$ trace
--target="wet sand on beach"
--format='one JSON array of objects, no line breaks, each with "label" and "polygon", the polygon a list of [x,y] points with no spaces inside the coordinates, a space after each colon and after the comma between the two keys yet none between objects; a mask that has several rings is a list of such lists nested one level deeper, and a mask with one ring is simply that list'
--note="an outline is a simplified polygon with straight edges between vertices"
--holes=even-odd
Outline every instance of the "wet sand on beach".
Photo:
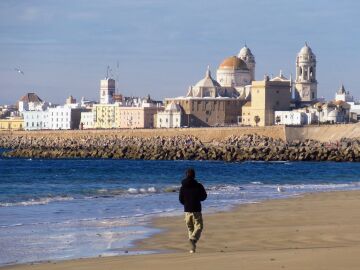
[{"label": "wet sand on beach", "polygon": [[135,269],[177,270],[190,269],[265,269],[269,270],[276,269],[328,269],[360,269],[360,191],[335,192],[308,194],[301,197],[268,201],[256,204],[244,205],[235,208],[231,211],[204,215],[205,228],[197,250],[197,254],[189,254],[188,250],[187,235],[183,216],[171,217],[164,217],[154,220],[154,226],[162,228],[163,232],[136,244],[138,250],[154,250],[164,252],[160,254],[83,259],[35,264],[8,266],[0,269],[36,269],[41,270],[72,269],[83,270],[107,269],[111,270],[120,269],[130,270]]}]

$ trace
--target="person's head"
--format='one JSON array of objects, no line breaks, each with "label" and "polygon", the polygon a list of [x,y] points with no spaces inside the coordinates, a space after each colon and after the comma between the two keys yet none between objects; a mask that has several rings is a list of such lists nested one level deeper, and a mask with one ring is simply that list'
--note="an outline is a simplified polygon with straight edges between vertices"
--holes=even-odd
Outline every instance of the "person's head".
[{"label": "person's head", "polygon": [[190,169],[187,169],[186,173],[186,177],[188,178],[195,179],[195,170],[192,168],[188,168]]}]

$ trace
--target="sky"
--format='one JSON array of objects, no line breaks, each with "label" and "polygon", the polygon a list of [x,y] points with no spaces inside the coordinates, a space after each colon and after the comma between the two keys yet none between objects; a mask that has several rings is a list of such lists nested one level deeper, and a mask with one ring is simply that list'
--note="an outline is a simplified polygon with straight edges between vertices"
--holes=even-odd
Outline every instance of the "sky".
[{"label": "sky", "polygon": [[[149,94],[160,101],[165,98],[185,95],[189,86],[203,78],[208,64],[215,78],[217,68],[224,58],[237,54],[246,43],[256,58],[256,79],[262,80],[265,74],[276,76],[281,68],[285,76],[295,75],[295,58],[306,41],[317,56],[318,96],[331,100],[342,82],[355,98],[360,99],[359,73],[360,51],[360,0],[258,0],[254,1],[246,0],[102,0],[46,0],[0,0],[0,104],[14,104],[26,92],[35,92],[44,100],[56,103],[64,103],[69,94],[78,99],[84,97],[91,100],[99,100],[99,83],[106,75],[107,65],[111,67],[113,76],[118,80],[117,87],[119,92],[127,96],[145,96]],[[16,72],[14,68],[20,68],[25,75]]]}]

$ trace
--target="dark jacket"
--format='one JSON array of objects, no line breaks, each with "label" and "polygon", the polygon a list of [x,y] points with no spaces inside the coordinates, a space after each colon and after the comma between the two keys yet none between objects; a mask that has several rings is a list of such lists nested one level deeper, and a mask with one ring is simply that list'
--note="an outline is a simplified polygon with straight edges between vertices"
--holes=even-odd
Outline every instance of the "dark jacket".
[{"label": "dark jacket", "polygon": [[184,212],[201,212],[201,201],[203,201],[207,198],[207,194],[202,184],[198,183],[195,179],[189,178],[187,178],[182,181],[182,185],[180,189],[179,195],[179,199],[180,203],[184,205]]}]

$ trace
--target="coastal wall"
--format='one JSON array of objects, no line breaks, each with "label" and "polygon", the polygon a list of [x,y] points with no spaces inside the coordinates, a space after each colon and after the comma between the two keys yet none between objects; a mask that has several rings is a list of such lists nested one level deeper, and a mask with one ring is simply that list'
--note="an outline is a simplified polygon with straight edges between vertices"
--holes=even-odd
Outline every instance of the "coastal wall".
[{"label": "coastal wall", "polygon": [[299,127],[272,126],[266,127],[227,127],[205,128],[189,128],[167,129],[135,129],[79,130],[30,131],[0,131],[0,136],[8,136],[45,137],[79,138],[85,136],[95,137],[108,136],[127,136],[143,138],[147,138],[159,136],[166,137],[173,137],[181,135],[187,135],[196,137],[205,143],[215,140],[222,140],[231,136],[241,136],[251,134],[268,137],[275,139],[287,140],[289,142],[296,140],[303,141],[307,139],[317,140],[321,142],[338,141],[342,138],[360,138],[360,123],[355,124],[337,125],[307,126]]},{"label": "coastal wall", "polygon": [[125,129],[103,130],[78,130],[34,131],[0,131],[0,136],[7,136],[12,135],[16,136],[39,137],[51,137],[74,138],[86,136],[128,136],[146,138],[159,136],[168,137],[173,137],[181,135],[187,135],[196,137],[205,143],[215,140],[222,140],[231,136],[241,136],[249,134],[255,134],[272,138],[285,140],[285,128],[282,126],[272,126],[270,127],[227,127],[205,128],[189,128],[167,129]]},{"label": "coastal wall", "polygon": [[285,127],[285,136],[288,141],[298,140],[303,141],[309,139],[316,140],[322,142],[336,142],[341,140],[341,138],[347,138],[351,139],[356,138],[360,138],[360,123],[352,124],[328,125],[314,126],[292,127]]}]

